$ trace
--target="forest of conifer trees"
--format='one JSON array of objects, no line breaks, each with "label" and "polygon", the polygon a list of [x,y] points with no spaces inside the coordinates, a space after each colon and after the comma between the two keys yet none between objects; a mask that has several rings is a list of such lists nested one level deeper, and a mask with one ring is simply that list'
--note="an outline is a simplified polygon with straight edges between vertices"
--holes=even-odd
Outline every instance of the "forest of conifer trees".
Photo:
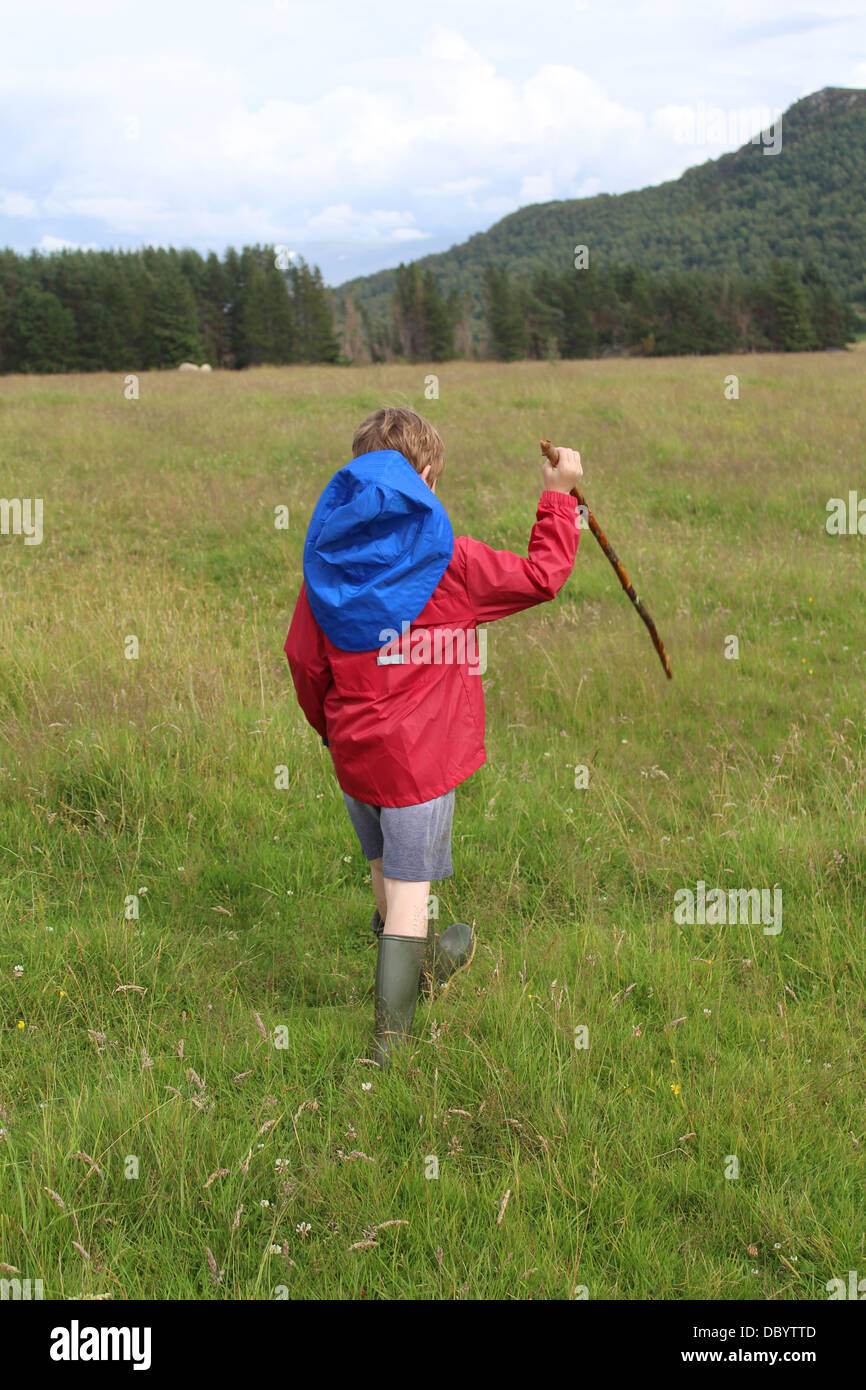
[{"label": "forest of conifer trees", "polygon": [[503,270],[490,266],[484,276],[488,356],[501,360],[550,357],[575,358],[620,353],[651,355],[705,354],[748,351],[802,351],[843,347],[858,327],[855,315],[812,264],[800,271],[791,260],[773,259],[764,274],[738,278],[709,272],[649,273],[633,266],[573,270],[559,274],[545,269],[526,280],[513,281]]},{"label": "forest of conifer trees", "polygon": [[532,276],[512,277],[501,266],[489,265],[484,278],[484,317],[473,333],[473,304],[453,291],[446,300],[439,291],[431,270],[400,265],[388,323],[371,324],[363,306],[359,312],[348,298],[357,328],[354,354],[375,361],[395,359],[438,361],[467,356],[501,360],[590,357],[619,354],[671,355],[753,351],[801,351],[843,347],[858,330],[856,315],[812,264],[800,271],[792,261],[773,259],[764,275],[734,277],[705,272],[649,273],[633,266],[571,270],[560,274],[541,268]]},{"label": "forest of conifer trees", "polygon": [[135,252],[67,250],[56,254],[21,257],[8,250],[0,252],[0,372],[41,373],[174,367],[184,360],[237,369],[253,365],[336,361],[338,353],[331,296],[318,270],[297,259],[281,270],[274,248],[254,246],[202,258],[196,251],[148,248]]},{"label": "forest of conifer trees", "polygon": [[273,247],[254,246],[201,257],[196,251],[148,248],[133,252],[67,250],[47,256],[0,251],[0,373],[35,373],[172,368],[187,360],[230,369],[266,364],[448,360],[457,357],[501,360],[590,357],[615,354],[672,355],[751,351],[801,351],[844,347],[858,328],[854,314],[815,266],[774,259],[762,275],[736,277],[706,272],[651,273],[634,266],[576,269],[560,274],[544,268],[519,279],[491,264],[484,276],[483,320],[468,297],[443,296],[430,269],[400,265],[387,317],[376,320],[347,296],[342,324],[337,324],[334,297],[317,269],[296,258],[283,265]]}]

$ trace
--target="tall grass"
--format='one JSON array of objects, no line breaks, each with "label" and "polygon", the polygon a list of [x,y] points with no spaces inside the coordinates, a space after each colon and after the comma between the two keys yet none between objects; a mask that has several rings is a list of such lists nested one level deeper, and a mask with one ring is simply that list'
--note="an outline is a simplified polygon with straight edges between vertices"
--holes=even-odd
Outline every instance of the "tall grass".
[{"label": "tall grass", "polygon": [[[44,1282],[45,1298],[379,1298],[804,1299],[866,1260],[862,1225],[864,1017],[866,538],[827,535],[825,503],[862,483],[866,355],[353,369],[269,369],[199,378],[145,374],[137,402],[109,375],[0,382],[3,495],[44,498],[44,543],[0,536],[0,1262]],[[481,944],[472,970],[443,1001],[418,1009],[416,1042],[385,1076],[368,1065],[374,962],[369,882],[326,753],[297,710],[282,647],[298,586],[305,524],[323,484],[346,459],[357,420],[384,401],[412,404],[436,421],[449,453],[440,493],[458,532],[524,551],[539,488],[539,435],[582,449],[587,496],[655,617],[675,664],[671,685],[592,536],[582,536],[575,573],[557,600],[488,630],[488,764],[457,792],[454,879],[439,886],[440,921],[475,920]],[[783,889],[784,926],[676,924],[673,894],[703,879],[710,886]],[[435,369],[441,397],[426,401],[423,379]],[[740,400],[724,399],[729,372],[739,374]],[[289,530],[274,527],[278,505],[289,506]]]}]

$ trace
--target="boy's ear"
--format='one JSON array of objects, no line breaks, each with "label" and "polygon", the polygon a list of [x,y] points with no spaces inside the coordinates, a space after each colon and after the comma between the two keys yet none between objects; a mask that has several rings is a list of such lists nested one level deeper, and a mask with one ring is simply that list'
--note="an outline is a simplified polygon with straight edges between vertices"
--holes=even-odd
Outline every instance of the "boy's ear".
[{"label": "boy's ear", "polygon": [[420,475],[422,480],[435,491],[435,481],[433,484],[429,484],[428,480],[432,465],[428,464],[423,470]]}]

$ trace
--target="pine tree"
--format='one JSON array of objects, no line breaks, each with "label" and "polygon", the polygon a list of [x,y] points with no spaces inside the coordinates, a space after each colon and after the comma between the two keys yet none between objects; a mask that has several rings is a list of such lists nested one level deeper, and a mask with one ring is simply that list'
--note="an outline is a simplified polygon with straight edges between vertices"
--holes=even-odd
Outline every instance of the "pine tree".
[{"label": "pine tree", "polygon": [[769,296],[771,308],[771,338],[775,346],[785,351],[805,350],[816,344],[809,316],[808,305],[805,292],[792,261],[774,258],[770,268]]},{"label": "pine tree", "polygon": [[75,322],[72,312],[64,307],[55,294],[28,285],[24,287],[14,302],[10,316],[9,333],[9,370],[24,373],[52,373],[70,370],[75,357]]},{"label": "pine tree", "polygon": [[827,279],[812,262],[804,270],[802,279],[808,304],[809,314],[814,332],[816,346],[823,348],[830,347],[843,348],[851,333],[848,313],[845,305],[834,292]]},{"label": "pine tree", "polygon": [[225,271],[216,253],[212,252],[207,257],[197,299],[204,360],[216,367],[227,366],[230,353],[230,327],[227,310],[229,295]]},{"label": "pine tree", "polygon": [[526,343],[526,329],[517,295],[505,269],[490,265],[485,272],[485,295],[487,318],[489,355],[499,360],[516,360],[524,354]]},{"label": "pine tree", "polygon": [[522,294],[522,316],[526,326],[527,338],[526,349],[529,356],[536,359],[546,359],[560,354],[559,344],[564,334],[564,316],[563,303],[565,286],[561,277],[548,270],[541,270],[534,276],[531,284]]},{"label": "pine tree", "polygon": [[176,253],[159,252],[154,255],[145,254],[145,263],[150,262],[146,315],[147,351],[147,366],[164,367],[178,366],[184,360],[201,361],[202,347],[194,295],[190,284],[181,272]]},{"label": "pine tree", "polygon": [[120,370],[127,362],[123,340],[123,320],[110,294],[112,257],[103,253],[89,252],[83,257],[81,298],[75,311],[78,343],[77,370]]},{"label": "pine tree", "polygon": [[367,307],[362,305],[360,309],[361,322],[365,345],[373,363],[392,362],[394,353],[393,343],[388,324],[382,320],[373,320]]},{"label": "pine tree", "polygon": [[593,269],[567,272],[562,278],[562,288],[561,303],[563,316],[559,340],[559,352],[563,358],[580,358],[594,356],[598,350],[598,337],[590,314],[594,298],[596,275]]},{"label": "pine tree", "polygon": [[424,339],[424,314],[422,278],[417,265],[413,263],[407,267],[402,262],[398,268],[396,286],[392,300],[392,310],[394,326],[394,350],[410,360],[416,360],[423,355]]},{"label": "pine tree", "polygon": [[431,271],[427,269],[422,277],[421,292],[421,311],[422,317],[421,348],[423,359],[436,362],[447,360],[454,356],[454,325],[446,302],[439,290]]},{"label": "pine tree", "polygon": [[268,361],[276,364],[288,364],[295,360],[296,342],[296,332],[288,282],[281,271],[273,264],[267,273],[266,292],[266,305],[267,319],[270,332],[271,349]]},{"label": "pine tree", "polygon": [[232,329],[234,365],[239,369],[267,362],[271,346],[270,335],[267,323],[267,301],[266,276],[257,253],[258,248],[244,247],[239,257],[239,271],[232,306]]},{"label": "pine tree", "polygon": [[338,361],[339,345],[336,337],[332,299],[324,285],[319,268],[312,269],[300,258],[290,268],[288,274],[291,291],[293,315],[297,337],[297,361],[331,363]]}]

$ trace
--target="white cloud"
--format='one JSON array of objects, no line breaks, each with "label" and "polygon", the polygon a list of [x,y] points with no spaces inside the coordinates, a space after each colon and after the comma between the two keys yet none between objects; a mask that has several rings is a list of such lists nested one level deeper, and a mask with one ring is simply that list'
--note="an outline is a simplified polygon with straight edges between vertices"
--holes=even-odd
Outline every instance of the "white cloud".
[{"label": "white cloud", "polygon": [[37,206],[34,200],[25,194],[17,193],[6,193],[0,201],[0,215],[11,217],[26,218],[34,218],[37,214]]},{"label": "white cloud", "polygon": [[489,183],[489,178],[473,175],[465,178],[453,180],[446,180],[434,186],[424,187],[419,187],[416,191],[419,195],[437,197],[469,196]]},{"label": "white cloud", "polygon": [[[684,0],[661,0],[649,9],[636,0],[607,5],[538,0],[519,30],[495,0],[440,0],[418,26],[396,0],[369,0],[362,13],[330,0],[250,0],[247,24],[238,25],[235,11],[203,0],[150,0],[147,22],[105,0],[83,0],[74,12],[48,0],[30,0],[0,54],[0,135],[7,192],[0,197],[0,234],[104,244],[156,242],[214,247],[258,241],[298,245],[338,241],[384,248],[452,244],[524,204],[646,186],[743,141],[724,139],[707,152],[678,139],[683,116],[702,103],[732,111],[751,105],[780,109],[803,89],[866,79],[857,45],[841,49],[841,26],[805,28],[815,0],[789,0],[794,36],[755,43],[755,57],[737,34],[776,22],[776,0],[735,0],[710,17]],[[768,70],[769,43],[780,44],[780,61]],[[833,43],[843,53],[838,70],[826,59]]]},{"label": "white cloud", "polygon": [[441,59],[444,63],[461,64],[476,64],[477,56],[468,42],[459,32],[440,25],[435,27],[427,44],[427,51],[432,59]]},{"label": "white cloud", "polygon": [[45,233],[40,239],[37,249],[42,252],[49,253],[65,250],[75,251],[80,250],[94,250],[98,249],[95,243],[84,245]]},{"label": "white cloud", "polygon": [[518,200],[521,206],[534,203],[547,202],[553,200],[554,179],[551,171],[547,169],[544,173],[537,175],[528,175],[524,177],[521,183]]},{"label": "white cloud", "polygon": [[[50,148],[57,173],[43,197],[52,210],[105,223],[106,230],[154,237],[185,223],[192,233],[235,213],[239,230],[249,225],[242,209],[262,209],[257,240],[276,234],[296,238],[321,233],[395,239],[421,239],[409,201],[439,197],[449,205],[438,210],[440,223],[452,220],[456,209],[512,207],[522,186],[526,198],[566,196],[590,159],[604,152],[609,170],[617,169],[617,149],[639,140],[646,124],[641,114],[610,99],[596,80],[565,64],[546,65],[522,82],[505,77],[458,32],[439,26],[376,92],[344,83],[309,100],[255,99],[242,75],[227,67],[208,68],[205,59],[118,59],[108,67],[94,60],[69,69],[16,71],[6,103],[26,119],[16,164],[24,170]],[[28,149],[27,129],[40,132]]]},{"label": "white cloud", "polygon": [[93,218],[103,222],[113,231],[129,231],[144,223],[158,222],[163,213],[162,208],[156,203],[119,197],[102,197],[71,198],[61,205],[67,210],[88,218]]},{"label": "white cloud", "polygon": [[412,212],[377,209],[366,211],[344,203],[326,207],[320,212],[309,217],[306,224],[307,231],[312,235],[335,239],[349,239],[361,241],[393,243],[425,239],[429,234],[410,225],[413,220]]},{"label": "white cloud", "polygon": [[574,186],[568,196],[574,198],[584,198],[593,196],[602,191],[602,182],[600,178],[596,176],[590,176]]}]

